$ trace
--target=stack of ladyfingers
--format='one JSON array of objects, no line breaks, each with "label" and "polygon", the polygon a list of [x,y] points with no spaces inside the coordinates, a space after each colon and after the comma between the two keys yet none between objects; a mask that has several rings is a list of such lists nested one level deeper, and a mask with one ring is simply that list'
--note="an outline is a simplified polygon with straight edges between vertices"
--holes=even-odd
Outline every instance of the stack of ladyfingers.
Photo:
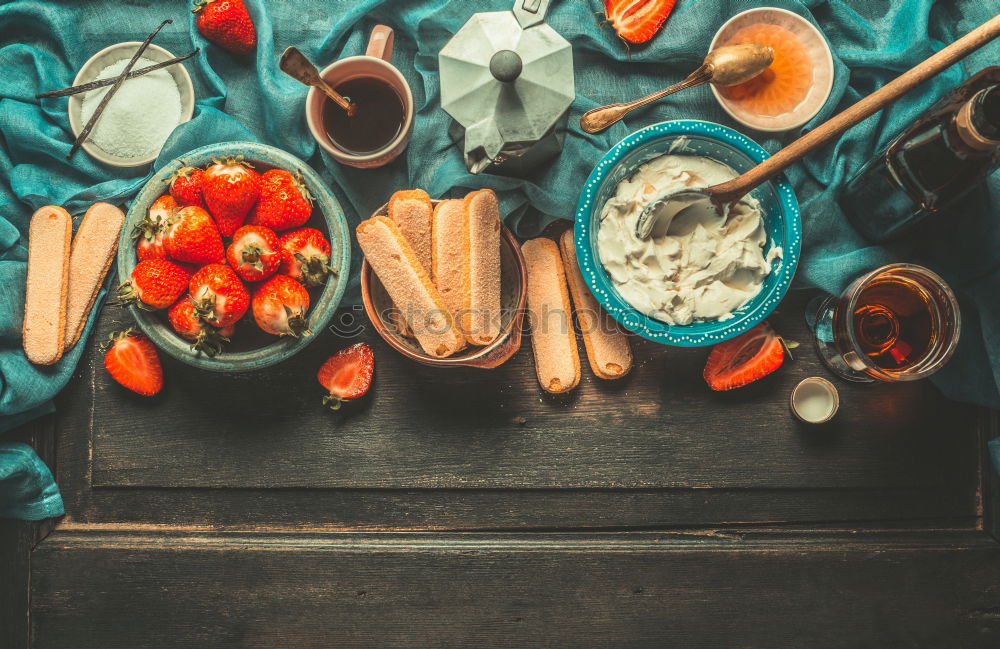
[{"label": "stack of ladyfingers", "polygon": [[597,303],[587,289],[578,266],[571,230],[561,236],[559,245],[546,237],[530,240],[521,245],[528,276],[528,313],[537,378],[542,388],[553,393],[568,392],[580,382],[581,366],[573,321],[573,307],[591,368],[595,375],[603,379],[623,378],[631,369],[633,360],[627,334]]},{"label": "stack of ladyfingers", "polygon": [[26,356],[32,363],[46,365],[54,364],[64,353],[78,342],[97,295],[113,260],[124,219],[122,211],[108,203],[96,203],[87,211],[74,239],[72,235],[72,218],[63,208],[51,206],[42,207],[33,214],[29,227],[28,262],[23,330],[23,345]]},{"label": "stack of ladyfingers", "polygon": [[426,354],[439,358],[453,355],[469,345],[486,346],[499,336],[501,327],[500,244],[501,220],[497,198],[491,190],[474,191],[463,199],[445,200],[434,206],[425,191],[412,190],[394,193],[388,204],[388,215],[375,217],[361,223],[356,230],[359,245],[396,307],[390,319],[400,332],[415,338]]}]

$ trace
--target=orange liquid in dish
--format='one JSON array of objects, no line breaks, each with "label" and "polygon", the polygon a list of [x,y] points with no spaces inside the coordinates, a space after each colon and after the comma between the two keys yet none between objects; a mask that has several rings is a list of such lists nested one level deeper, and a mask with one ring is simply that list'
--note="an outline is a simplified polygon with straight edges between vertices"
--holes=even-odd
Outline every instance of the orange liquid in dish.
[{"label": "orange liquid in dish", "polygon": [[756,77],[744,83],[731,86],[722,86],[717,89],[725,98],[737,104],[748,113],[772,117],[793,111],[807,96],[813,84],[813,66],[808,52],[798,38],[789,30],[777,25],[762,23],[745,27],[736,32],[727,44],[751,42],[770,46],[774,52],[773,62],[766,70]]}]

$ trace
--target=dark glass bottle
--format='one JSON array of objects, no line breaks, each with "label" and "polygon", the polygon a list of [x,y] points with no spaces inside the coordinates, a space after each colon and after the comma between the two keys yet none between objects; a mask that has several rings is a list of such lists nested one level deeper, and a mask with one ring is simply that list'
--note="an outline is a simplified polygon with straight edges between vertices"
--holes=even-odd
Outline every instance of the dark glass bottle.
[{"label": "dark glass bottle", "polygon": [[898,237],[929,216],[940,213],[980,183],[1000,165],[1000,67],[989,67],[943,97],[921,116],[883,151],[865,165],[845,186],[839,202],[853,224],[869,241],[880,242]]}]

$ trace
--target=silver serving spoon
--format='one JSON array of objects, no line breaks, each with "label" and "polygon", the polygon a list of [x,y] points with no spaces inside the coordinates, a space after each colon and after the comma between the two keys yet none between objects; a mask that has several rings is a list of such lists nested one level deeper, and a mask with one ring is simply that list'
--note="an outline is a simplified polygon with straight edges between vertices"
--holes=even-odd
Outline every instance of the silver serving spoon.
[{"label": "silver serving spoon", "polygon": [[1000,35],[1000,14],[993,18],[931,56],[782,149],[768,159],[732,180],[705,188],[686,187],[664,193],[651,201],[637,220],[636,236],[643,241],[653,233],[665,232],[666,228],[658,222],[662,218],[667,219],[667,228],[681,211],[691,208],[714,208],[717,214],[725,216],[731,206],[741,201],[751,191],[812,151],[871,115]]},{"label": "silver serving spoon", "polygon": [[755,43],[741,43],[719,47],[709,52],[705,58],[703,64],[682,81],[631,102],[612,104],[587,111],[581,116],[581,128],[588,133],[598,133],[620,120],[633,110],[681,90],[710,82],[715,85],[726,86],[742,83],[755,77],[766,69],[773,62],[773,51],[770,47]]}]

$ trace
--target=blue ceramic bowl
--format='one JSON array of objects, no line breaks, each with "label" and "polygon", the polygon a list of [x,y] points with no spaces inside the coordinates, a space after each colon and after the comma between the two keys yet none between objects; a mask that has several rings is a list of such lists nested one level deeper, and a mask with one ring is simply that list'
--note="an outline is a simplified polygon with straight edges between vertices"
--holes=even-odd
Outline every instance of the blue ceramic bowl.
[{"label": "blue ceramic bowl", "polygon": [[699,322],[681,326],[667,324],[647,316],[630,305],[620,294],[601,264],[597,246],[597,235],[602,207],[613,194],[619,182],[633,175],[644,162],[669,152],[699,155],[722,162],[741,174],[766,159],[768,154],[761,146],[745,136],[725,126],[698,120],[678,120],[655,124],[635,132],[617,144],[601,159],[588,178],[578,204],[574,233],[581,272],[598,302],[619,322],[628,329],[650,340],[669,345],[686,347],[712,345],[735,337],[764,320],[774,309],[787,292],[797,266],[801,242],[801,225],[798,205],[790,184],[781,176],[760,186],[750,194],[760,202],[768,240],[767,249],[777,245],[783,249],[782,259],[776,261],[759,294],[735,312],[734,317],[724,321]]},{"label": "blue ceramic bowl", "polygon": [[330,277],[324,286],[310,290],[310,307],[307,318],[314,335],[298,339],[290,337],[279,338],[260,331],[253,322],[250,312],[237,324],[236,335],[225,351],[213,358],[191,350],[189,343],[172,331],[164,311],[148,312],[131,305],[130,310],[139,327],[159,349],[187,364],[207,370],[229,372],[257,370],[279,363],[299,352],[323,331],[340,302],[348,281],[350,262],[350,234],[342,208],[330,190],[313,170],[298,158],[276,148],[256,143],[241,143],[236,142],[210,145],[196,149],[157,170],[141,190],[129,209],[120,240],[117,256],[119,282],[128,281],[137,262],[135,246],[132,236],[135,226],[142,221],[153,201],[166,192],[169,179],[176,170],[184,166],[204,167],[212,163],[213,158],[242,155],[261,173],[274,167],[301,173],[307,188],[315,198],[313,213],[306,226],[321,230],[331,242],[331,264],[339,273]]}]

